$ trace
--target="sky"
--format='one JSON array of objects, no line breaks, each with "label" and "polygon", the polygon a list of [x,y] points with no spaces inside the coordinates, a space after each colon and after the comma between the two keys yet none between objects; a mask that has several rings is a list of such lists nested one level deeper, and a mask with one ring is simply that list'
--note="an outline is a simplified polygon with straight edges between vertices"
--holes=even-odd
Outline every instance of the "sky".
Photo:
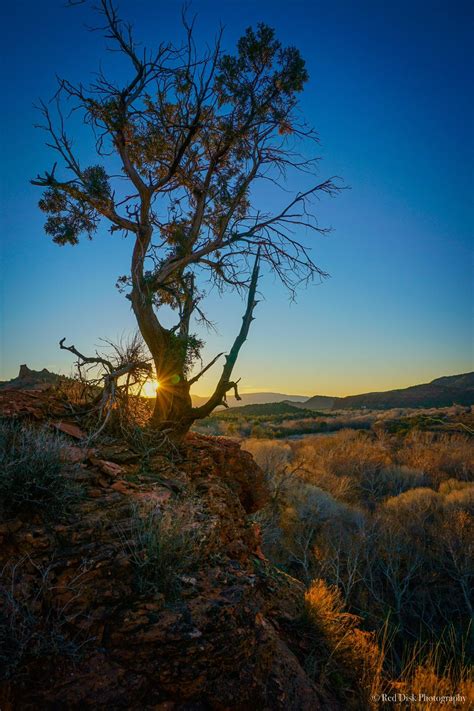
[{"label": "sky", "polygon": [[[293,394],[343,395],[408,386],[441,376],[473,370],[472,251],[474,175],[472,56],[474,6],[470,1],[404,0],[335,0],[330,3],[314,0],[193,0],[190,11],[197,15],[195,40],[203,46],[214,37],[220,22],[225,26],[224,45],[229,51],[248,26],[262,21],[274,27],[281,43],[299,47],[311,76],[300,102],[305,116],[320,134],[320,178],[339,175],[350,188],[334,199],[322,199],[317,208],[320,224],[334,228],[330,235],[314,238],[312,257],[331,277],[298,293],[296,304],[268,271],[260,281],[261,301],[234,373],[244,392],[265,390]],[[0,292],[0,381],[16,376],[20,363],[67,374],[72,370],[72,356],[57,347],[62,336],[88,353],[104,338],[115,340],[136,330],[129,303],[114,287],[117,277],[128,272],[132,240],[109,234],[105,224],[91,243],[84,238],[77,247],[58,247],[43,232],[44,216],[36,206],[41,192],[28,181],[51,167],[55,157],[45,145],[46,135],[33,126],[40,120],[33,103],[55,94],[55,75],[86,82],[101,62],[112,71],[118,71],[116,55],[106,54],[100,33],[89,33],[84,26],[97,24],[88,7],[66,8],[64,0],[19,0],[4,7],[4,43],[2,137]],[[133,22],[136,36],[148,46],[182,38],[180,25],[181,1],[120,0],[121,16]],[[205,362],[230,347],[240,326],[244,305],[238,294],[209,294],[208,311],[219,332],[206,334]],[[220,371],[218,364],[199,383],[196,394],[209,394]],[[266,210],[281,203],[270,184],[257,195]],[[83,130],[79,129],[76,147],[93,164],[97,162]]]}]

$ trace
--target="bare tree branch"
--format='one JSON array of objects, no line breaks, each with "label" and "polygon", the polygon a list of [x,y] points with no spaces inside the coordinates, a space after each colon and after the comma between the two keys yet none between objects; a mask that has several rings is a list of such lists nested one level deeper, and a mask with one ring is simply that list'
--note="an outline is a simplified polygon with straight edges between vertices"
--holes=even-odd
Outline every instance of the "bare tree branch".
[{"label": "bare tree branch", "polygon": [[259,273],[259,263],[260,253],[258,250],[253,269],[250,286],[248,294],[246,310],[242,319],[242,326],[226,358],[221,376],[213,394],[205,404],[198,408],[194,408],[193,412],[199,418],[205,417],[223,401],[225,394],[234,387],[236,399],[240,399],[237,390],[237,384],[230,381],[230,378],[241,348],[248,335],[251,323],[253,319],[253,311],[258,302],[255,299]]},{"label": "bare tree branch", "polygon": [[221,352],[210,361],[197,375],[188,380],[188,383],[190,387],[192,385],[196,382],[213,366],[222,355],[224,355],[224,352]]}]

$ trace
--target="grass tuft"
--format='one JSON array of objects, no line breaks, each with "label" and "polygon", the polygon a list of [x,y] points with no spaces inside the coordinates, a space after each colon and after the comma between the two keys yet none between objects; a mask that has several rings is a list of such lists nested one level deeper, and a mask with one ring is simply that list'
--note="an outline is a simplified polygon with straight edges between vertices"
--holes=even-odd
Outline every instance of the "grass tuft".
[{"label": "grass tuft", "polygon": [[153,508],[148,510],[135,506],[132,511],[130,528],[126,533],[122,528],[120,535],[134,567],[136,584],[139,594],[162,593],[168,601],[178,598],[181,585],[180,576],[195,569],[203,554],[205,539],[202,526],[198,521],[199,511],[197,504],[191,500],[178,499],[167,505],[167,509]]},{"label": "grass tuft", "polygon": [[66,465],[61,456],[65,443],[60,434],[51,432],[46,426],[37,428],[9,420],[2,420],[0,425],[0,508],[3,515],[12,516],[22,513],[41,513],[44,517],[57,518],[67,512],[71,503],[76,500],[80,490],[74,482],[65,475]]}]

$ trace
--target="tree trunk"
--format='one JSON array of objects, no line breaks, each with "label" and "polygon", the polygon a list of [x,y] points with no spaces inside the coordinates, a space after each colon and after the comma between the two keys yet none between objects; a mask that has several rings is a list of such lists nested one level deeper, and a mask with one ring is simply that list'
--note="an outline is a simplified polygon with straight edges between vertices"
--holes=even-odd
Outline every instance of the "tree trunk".
[{"label": "tree trunk", "polygon": [[170,430],[169,435],[171,439],[179,440],[188,432],[195,419],[192,414],[192,403],[188,384],[182,372],[174,372],[167,377],[160,376],[157,366],[158,388],[153,413],[150,424],[158,430]]},{"label": "tree trunk", "polygon": [[176,338],[172,332],[162,327],[155,314],[152,305],[140,289],[134,288],[131,295],[132,306],[141,333],[154,360],[156,376],[159,385],[153,413],[150,422],[151,426],[159,430],[168,430],[168,436],[174,440],[179,440],[186,434],[195,419],[192,412],[192,403],[188,384],[184,372],[185,350],[181,351],[177,346]]}]

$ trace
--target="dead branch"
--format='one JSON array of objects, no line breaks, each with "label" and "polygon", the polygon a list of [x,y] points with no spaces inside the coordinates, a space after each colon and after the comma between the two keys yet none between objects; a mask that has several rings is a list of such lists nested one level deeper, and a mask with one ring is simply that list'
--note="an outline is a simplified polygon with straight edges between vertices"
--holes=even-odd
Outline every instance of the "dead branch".
[{"label": "dead branch", "polygon": [[200,379],[204,374],[206,372],[211,368],[222,355],[224,355],[224,352],[221,352],[210,361],[197,375],[187,381],[190,386],[192,385]]},{"label": "dead branch", "polygon": [[241,399],[238,394],[237,387],[237,383],[229,381],[234,366],[237,360],[240,350],[248,335],[251,323],[253,319],[253,312],[258,302],[255,298],[259,274],[259,270],[260,248],[255,259],[248,295],[246,309],[242,321],[242,326],[228,354],[225,359],[222,374],[213,394],[208,401],[202,406],[197,408],[193,408],[193,413],[198,418],[206,417],[214,409],[225,400],[224,396],[229,390],[234,389],[236,399]]},{"label": "dead branch", "polygon": [[[61,349],[69,351],[78,358],[77,365],[82,380],[81,368],[85,365],[102,367],[102,371],[95,380],[96,383],[102,383],[102,393],[93,409],[97,411],[100,427],[91,437],[95,439],[105,428],[110,418],[112,411],[116,405],[118,396],[122,393],[128,400],[128,394],[131,386],[136,384],[152,375],[153,369],[149,360],[126,360],[126,356],[140,354],[140,345],[135,338],[129,346],[120,351],[119,347],[112,345],[116,354],[114,362],[98,354],[94,356],[86,356],[73,345],[65,345],[65,337],[58,342]],[[125,383],[122,387],[117,383],[123,376],[128,376]],[[135,378],[131,381],[130,376]]]}]

